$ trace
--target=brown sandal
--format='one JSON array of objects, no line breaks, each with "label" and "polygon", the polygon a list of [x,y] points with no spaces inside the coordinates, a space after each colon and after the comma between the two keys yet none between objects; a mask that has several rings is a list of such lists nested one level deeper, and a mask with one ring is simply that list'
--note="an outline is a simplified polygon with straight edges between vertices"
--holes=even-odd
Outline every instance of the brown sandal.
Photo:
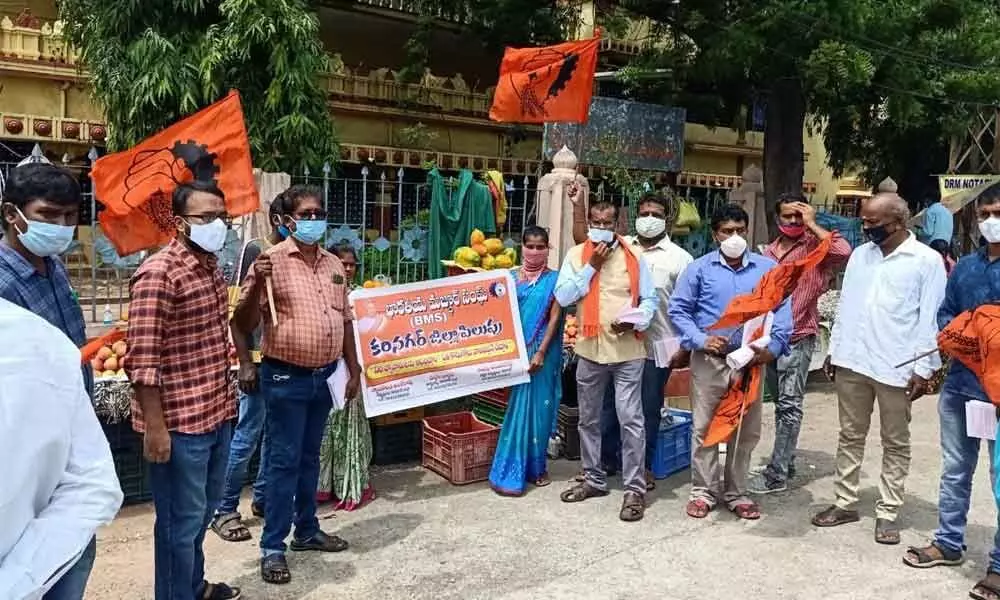
[{"label": "brown sandal", "polygon": [[902,560],[904,564],[911,567],[924,569],[939,566],[955,566],[959,565],[964,561],[964,557],[963,553],[950,550],[942,547],[936,542],[931,542],[927,547],[909,547]]},{"label": "brown sandal", "polygon": [[898,526],[892,521],[877,518],[876,521],[874,536],[877,543],[887,545],[896,545],[900,543],[900,531]]},{"label": "brown sandal", "polygon": [[1000,573],[988,571],[986,577],[976,583],[970,592],[969,596],[975,600],[996,600],[1000,599]]},{"label": "brown sandal", "polygon": [[237,512],[216,516],[211,523],[210,528],[214,532],[223,540],[229,542],[241,542],[249,540],[253,537],[248,528],[241,522],[241,515]]},{"label": "brown sandal", "polygon": [[539,487],[545,487],[551,484],[551,480],[547,473],[539,476],[533,482],[534,486]]},{"label": "brown sandal", "polygon": [[620,520],[627,522],[636,522],[642,520],[644,515],[645,505],[644,499],[640,494],[633,492],[626,492],[624,496],[623,503],[620,513]]},{"label": "brown sandal", "polygon": [[857,511],[841,509],[833,504],[826,509],[815,515],[811,520],[813,525],[819,527],[834,527],[859,521],[860,518]]},{"label": "brown sandal", "polygon": [[747,503],[743,503],[732,506],[730,509],[736,516],[743,520],[757,520],[761,518],[761,514],[758,505],[752,502]]},{"label": "brown sandal", "polygon": [[596,489],[587,483],[580,483],[562,492],[560,496],[561,501],[568,503],[574,503],[581,502],[590,498],[607,496],[609,491]]},{"label": "brown sandal", "polygon": [[703,499],[695,499],[688,502],[686,509],[687,515],[693,518],[702,519],[708,516],[709,512],[712,510],[712,506],[708,502]]}]

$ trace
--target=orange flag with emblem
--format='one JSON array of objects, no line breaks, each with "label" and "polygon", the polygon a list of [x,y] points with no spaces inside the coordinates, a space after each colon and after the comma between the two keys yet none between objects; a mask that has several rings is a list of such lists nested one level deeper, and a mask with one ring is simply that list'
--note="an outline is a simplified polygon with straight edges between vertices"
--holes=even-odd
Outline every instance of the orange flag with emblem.
[{"label": "orange flag with emblem", "polygon": [[[827,256],[833,238],[832,234],[822,241],[808,254],[800,260],[777,265],[765,273],[752,292],[738,296],[732,299],[717,322],[709,329],[718,329],[734,327],[775,310],[795,289],[801,276],[809,269],[817,267]],[[726,441],[733,435],[750,406],[760,398],[763,378],[763,365],[754,365],[735,375],[716,410],[704,437],[703,446],[710,447]],[[750,336],[751,340],[759,339],[763,334],[763,325]]]},{"label": "orange flag with emblem", "polygon": [[171,194],[178,185],[196,180],[214,183],[225,195],[227,210],[231,216],[241,216],[258,210],[259,200],[253,175],[250,146],[238,91],[231,91],[223,99],[177,122],[126,151],[104,156],[96,161],[91,176],[96,197],[105,207],[99,217],[103,232],[122,256],[161,246],[173,239],[175,228],[172,223]]},{"label": "orange flag with emblem", "polygon": [[1000,406],[1000,366],[1000,303],[981,305],[973,310],[963,312],[953,319],[938,335],[938,347],[940,351],[959,361],[973,372],[979,379],[988,398],[996,405]]},{"label": "orange flag with emblem", "polygon": [[596,38],[537,48],[506,48],[504,55],[489,117],[494,121],[522,123],[566,122],[583,123],[587,121],[592,94],[600,38]]}]

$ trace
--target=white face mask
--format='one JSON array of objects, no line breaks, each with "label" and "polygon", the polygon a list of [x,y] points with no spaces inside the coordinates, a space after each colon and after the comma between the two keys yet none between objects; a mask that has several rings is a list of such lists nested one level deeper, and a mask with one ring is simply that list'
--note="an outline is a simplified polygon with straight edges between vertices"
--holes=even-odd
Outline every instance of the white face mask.
[{"label": "white face mask", "polygon": [[988,243],[1000,243],[1000,218],[992,216],[979,223],[979,230]]},{"label": "white face mask", "polygon": [[613,231],[603,229],[599,229],[591,227],[588,232],[588,237],[594,244],[601,243],[609,244],[614,240],[615,234]]},{"label": "white face mask", "polygon": [[745,252],[747,248],[747,241],[741,236],[737,234],[733,234],[720,243],[720,250],[722,254],[729,258],[734,259],[741,257]]},{"label": "white face mask", "polygon": [[189,237],[193,243],[206,252],[211,253],[217,252],[222,249],[225,244],[228,228],[225,222],[218,218],[207,224],[193,224],[189,223],[190,230]]},{"label": "white face mask", "polygon": [[639,217],[636,221],[636,231],[638,235],[644,238],[649,239],[655,238],[664,233],[666,226],[666,220],[655,216]]}]

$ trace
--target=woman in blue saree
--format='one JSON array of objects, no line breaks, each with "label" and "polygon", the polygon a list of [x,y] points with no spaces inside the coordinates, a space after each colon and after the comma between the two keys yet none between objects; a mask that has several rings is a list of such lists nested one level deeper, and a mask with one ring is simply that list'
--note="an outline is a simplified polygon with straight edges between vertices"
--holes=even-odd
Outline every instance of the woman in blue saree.
[{"label": "woman in blue saree", "polygon": [[540,487],[550,483],[547,468],[547,450],[549,439],[555,432],[557,413],[561,398],[562,347],[561,343],[562,309],[553,297],[558,273],[547,268],[549,245],[548,234],[543,228],[531,226],[522,233],[522,267],[514,271],[522,331],[530,363],[530,381],[512,388],[489,478],[491,487],[500,495],[523,495],[528,482]]}]

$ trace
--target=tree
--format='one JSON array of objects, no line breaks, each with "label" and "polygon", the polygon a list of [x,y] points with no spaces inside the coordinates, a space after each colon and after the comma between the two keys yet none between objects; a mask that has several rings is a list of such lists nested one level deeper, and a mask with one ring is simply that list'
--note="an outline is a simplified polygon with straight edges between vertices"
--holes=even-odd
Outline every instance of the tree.
[{"label": "tree", "polygon": [[305,167],[314,168],[337,157],[335,135],[320,75],[328,70],[328,58],[319,39],[317,17],[303,0],[223,0],[215,3],[202,0],[61,0],[59,7],[69,40],[78,47],[91,77],[94,95],[104,109],[109,128],[108,149],[119,150],[130,146],[167,125],[215,101],[231,89],[240,90],[256,167],[298,173]]},{"label": "tree", "polygon": [[[619,0],[617,7],[666,23],[672,38],[661,42],[638,62],[645,68],[666,66],[674,70],[674,99],[678,89],[715,90],[717,115],[739,113],[733,105],[760,102],[766,105],[764,164],[766,198],[772,203],[781,192],[801,190],[803,174],[803,129],[807,124],[823,135],[831,166],[837,175],[858,168],[871,183],[888,174],[900,179],[900,169],[913,165],[914,145],[938,152],[949,136],[962,130],[981,103],[994,104],[1000,100],[999,40],[995,36],[999,16],[989,0],[711,0],[673,4],[656,0]],[[901,178],[913,183],[913,176]]]}]

